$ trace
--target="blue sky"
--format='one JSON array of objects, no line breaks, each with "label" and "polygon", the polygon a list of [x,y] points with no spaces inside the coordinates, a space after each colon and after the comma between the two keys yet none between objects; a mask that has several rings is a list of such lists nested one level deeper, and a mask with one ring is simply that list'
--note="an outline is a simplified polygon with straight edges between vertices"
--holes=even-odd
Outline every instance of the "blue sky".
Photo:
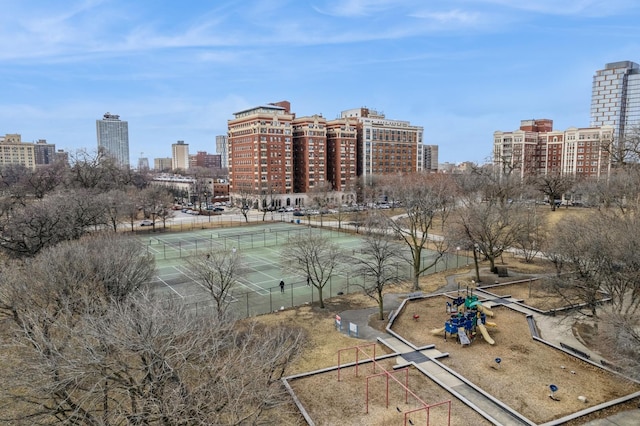
[{"label": "blue sky", "polygon": [[127,0],[3,0],[0,16],[0,134],[21,133],[24,142],[44,139],[67,151],[96,149],[95,121],[108,111],[129,122],[130,154],[133,166],[139,157],[170,157],[172,143],[184,139],[192,151],[215,152],[215,135],[224,134],[234,112],[265,103],[289,100],[297,116],[319,114],[333,119],[343,110],[365,106],[385,113],[388,119],[401,119],[424,127],[425,143],[440,145],[440,162],[485,161],[491,155],[493,131],[518,129],[521,119],[551,118],[556,129],[588,126],[592,76],[607,63],[623,60],[640,61],[640,3],[636,0],[248,0]]}]

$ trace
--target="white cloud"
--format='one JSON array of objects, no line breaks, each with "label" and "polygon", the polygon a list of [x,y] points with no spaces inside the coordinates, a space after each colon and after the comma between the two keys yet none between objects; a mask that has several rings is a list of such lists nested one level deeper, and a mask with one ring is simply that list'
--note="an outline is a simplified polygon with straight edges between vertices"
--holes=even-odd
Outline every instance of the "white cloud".
[{"label": "white cloud", "polygon": [[397,8],[399,6],[398,1],[388,0],[342,0],[334,1],[333,0],[326,2],[325,6],[315,6],[313,7],[317,12],[328,15],[338,17],[357,17],[370,16],[374,14],[380,13],[386,10]]},{"label": "white cloud", "polygon": [[479,23],[481,16],[480,12],[466,11],[458,9],[453,9],[453,10],[433,12],[429,11],[416,12],[412,14],[413,17],[432,20],[442,24],[450,24],[473,25]]},{"label": "white cloud", "polygon": [[533,12],[551,15],[571,15],[578,16],[599,17],[619,14],[630,9],[638,9],[638,3],[634,0],[473,0],[472,3],[476,4],[481,3],[494,4],[513,9]]}]

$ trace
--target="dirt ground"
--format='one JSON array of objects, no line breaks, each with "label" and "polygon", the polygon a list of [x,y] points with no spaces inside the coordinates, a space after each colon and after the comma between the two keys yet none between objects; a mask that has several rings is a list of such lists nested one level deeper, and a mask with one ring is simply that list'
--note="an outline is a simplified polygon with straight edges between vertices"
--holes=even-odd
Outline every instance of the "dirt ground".
[{"label": "dirt ground", "polygon": [[[436,297],[410,302],[394,322],[393,330],[418,346],[434,343],[440,352],[447,352],[451,355],[441,361],[514,409],[537,423],[546,422],[619,397],[640,390],[640,385],[623,380],[618,376],[607,372],[532,339],[525,316],[504,307],[493,308],[494,317],[487,320],[495,323],[497,327],[487,327],[489,334],[495,341],[495,345],[489,345],[479,334],[469,347],[460,345],[455,338],[450,337],[444,340],[444,334],[432,335],[432,330],[442,328],[448,315],[445,310],[447,298]],[[551,384],[558,386],[557,397],[560,401],[549,398]],[[578,396],[584,396],[588,399],[586,404],[578,400]],[[420,315],[418,322],[412,318],[415,312]],[[496,357],[501,359],[499,366],[495,361]]]},{"label": "dirt ground", "polygon": [[[299,398],[305,402],[305,408],[317,425],[355,425],[380,426],[393,424],[402,425],[404,421],[404,413],[421,407],[420,403],[410,394],[406,397],[405,389],[392,379],[389,380],[389,408],[386,407],[386,381],[384,376],[369,377],[369,413],[366,413],[367,377],[382,373],[380,369],[373,370],[371,364],[359,366],[358,378],[355,374],[355,367],[340,370],[341,381],[337,382],[337,372],[335,371],[292,381],[292,386]],[[488,421],[464,404],[457,400],[414,368],[409,368],[408,373],[408,388],[425,403],[435,407],[429,409],[430,425],[448,425],[449,405],[446,401],[451,401],[451,425],[491,425]],[[425,424],[426,415],[424,411],[409,413],[407,418],[415,424]],[[405,383],[406,372],[397,370],[392,374],[401,382]],[[387,371],[391,371],[396,359],[381,362]]]},{"label": "dirt ground", "polygon": [[[485,290],[491,293],[501,296],[510,296],[515,299],[522,300],[525,305],[544,311],[557,310],[575,304],[580,304],[581,302],[578,294],[570,289],[563,289],[561,292],[553,288],[551,284],[544,279],[532,280],[531,283],[525,282],[486,287]],[[601,299],[605,298],[605,294],[601,294]]]}]

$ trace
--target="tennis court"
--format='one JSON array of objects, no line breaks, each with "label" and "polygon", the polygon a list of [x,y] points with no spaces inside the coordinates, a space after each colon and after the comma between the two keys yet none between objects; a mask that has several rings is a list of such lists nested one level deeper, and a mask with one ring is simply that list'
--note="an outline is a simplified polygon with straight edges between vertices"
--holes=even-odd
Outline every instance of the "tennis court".
[{"label": "tennis court", "polygon": [[[345,253],[344,260],[360,254],[363,243],[361,236],[330,229],[280,222],[237,228],[226,228],[222,230],[203,230],[153,235],[145,240],[146,249],[155,256],[157,274],[150,284],[154,291],[184,303],[197,313],[210,309],[215,305],[207,289],[190,271],[188,260],[195,256],[204,256],[213,250],[232,250],[242,256],[245,272],[230,297],[232,311],[242,318],[317,301],[317,293],[314,287],[307,286],[306,277],[294,274],[288,270],[287,260],[282,258],[281,249],[290,237],[321,234],[331,239]],[[322,292],[326,299],[342,293],[360,292],[364,278],[355,274],[346,265],[330,279]],[[407,280],[411,275],[410,266],[401,260],[396,266],[397,276]],[[436,253],[427,253],[424,259],[427,263]],[[278,285],[282,279],[286,284],[283,292]],[[446,261],[436,270],[446,269]],[[399,250],[406,249],[399,245]]]}]

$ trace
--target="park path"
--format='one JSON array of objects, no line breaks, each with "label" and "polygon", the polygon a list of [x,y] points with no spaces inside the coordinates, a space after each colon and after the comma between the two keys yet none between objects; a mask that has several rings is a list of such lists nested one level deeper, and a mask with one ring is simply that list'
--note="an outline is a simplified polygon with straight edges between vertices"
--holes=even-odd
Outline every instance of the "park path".
[{"label": "park path", "polygon": [[436,360],[449,355],[436,350],[432,345],[424,348],[417,348],[397,337],[387,335],[387,337],[376,339],[396,353],[401,359],[398,364],[414,365],[420,371],[465,404],[494,424],[507,426],[526,425],[535,425],[535,424],[489,395],[483,392],[460,376]]}]

